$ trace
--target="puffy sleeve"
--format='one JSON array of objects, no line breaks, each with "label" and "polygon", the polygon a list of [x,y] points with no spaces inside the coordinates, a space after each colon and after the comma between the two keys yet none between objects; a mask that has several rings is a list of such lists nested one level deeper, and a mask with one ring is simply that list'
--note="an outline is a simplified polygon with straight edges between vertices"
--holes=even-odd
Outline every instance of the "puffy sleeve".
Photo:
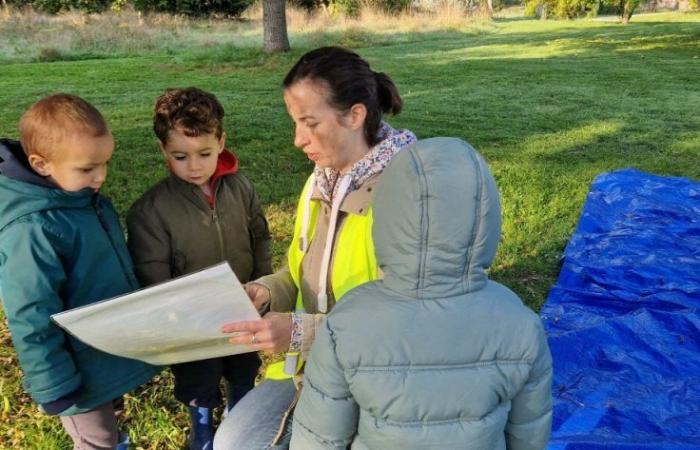
[{"label": "puffy sleeve", "polygon": [[359,408],[351,393],[341,365],[337,357],[333,333],[326,320],[316,336],[309,359],[305,365],[304,383],[300,399],[294,414],[291,448],[308,450],[321,449],[347,449],[352,442],[357,431]]},{"label": "puffy sleeve", "polygon": [[542,449],[546,447],[550,437],[552,421],[552,398],[551,394],[552,374],[552,361],[545,334],[541,322],[537,319],[538,330],[537,335],[538,349],[527,382],[513,400],[506,427],[506,445],[509,450],[527,450]]},{"label": "puffy sleeve", "polygon": [[50,403],[77,390],[81,384],[81,377],[76,367],[71,353],[66,347],[66,337],[63,331],[51,321],[50,316],[65,310],[60,294],[67,278],[59,251],[63,238],[37,223],[26,221],[19,226],[13,224],[4,230],[0,239],[0,292],[12,337],[24,375],[23,380],[25,389],[37,403]]},{"label": "puffy sleeve", "polygon": [[270,250],[271,242],[271,237],[267,221],[258,199],[254,186],[250,183],[249,223],[248,228],[250,230],[253,247],[254,269],[251,278],[256,279],[262,276],[272,273],[271,254]]},{"label": "puffy sleeve", "polygon": [[270,290],[271,298],[271,310],[277,312],[287,312],[294,311],[295,307],[297,293],[297,289],[286,264],[285,267],[272,274],[260,278],[255,281],[265,286]]},{"label": "puffy sleeve", "polygon": [[148,286],[172,279],[172,261],[170,237],[166,228],[153,211],[146,212],[146,207],[141,202],[137,202],[128,211],[126,220],[128,233],[128,248],[134,263],[135,271],[137,277],[142,286]]}]

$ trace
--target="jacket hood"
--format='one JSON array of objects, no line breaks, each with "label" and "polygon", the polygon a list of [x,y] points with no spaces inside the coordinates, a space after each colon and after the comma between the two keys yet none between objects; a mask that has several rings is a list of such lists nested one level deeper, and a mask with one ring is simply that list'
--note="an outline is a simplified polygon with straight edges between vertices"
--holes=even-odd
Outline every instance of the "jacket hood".
[{"label": "jacket hood", "polygon": [[483,289],[488,281],[486,270],[493,262],[500,237],[501,213],[498,190],[489,169],[481,156],[466,142],[453,138],[434,138],[421,141],[396,155],[379,180],[375,196],[373,235],[377,260],[384,273],[384,286],[411,298],[437,298],[454,296]]},{"label": "jacket hood", "polygon": [[217,166],[215,171],[211,178],[212,182],[214,182],[219,178],[228,175],[234,174],[238,172],[239,167],[239,163],[237,158],[235,154],[228,150],[224,149],[219,155],[217,162]]},{"label": "jacket hood", "polygon": [[[231,152],[225,149],[220,154],[217,161],[217,166],[214,173],[211,177],[210,182],[210,187],[212,192],[214,194],[216,185],[219,179],[227,175],[237,174],[239,166],[237,157]],[[207,195],[207,201],[210,206],[214,206],[216,199],[215,195]]]},{"label": "jacket hood", "polygon": [[90,205],[95,192],[88,188],[75,192],[69,192],[55,187],[51,182],[37,174],[30,168],[25,155],[19,142],[7,139],[0,139],[0,230],[16,219],[31,213],[58,208],[82,208]]}]

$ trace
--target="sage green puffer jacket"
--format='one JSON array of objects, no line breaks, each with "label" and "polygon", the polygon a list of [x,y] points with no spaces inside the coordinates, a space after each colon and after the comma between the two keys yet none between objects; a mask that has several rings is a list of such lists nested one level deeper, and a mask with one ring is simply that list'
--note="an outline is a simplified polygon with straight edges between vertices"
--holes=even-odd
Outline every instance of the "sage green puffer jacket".
[{"label": "sage green puffer jacket", "polygon": [[551,424],[551,359],[541,321],[510,289],[488,279],[486,269],[493,261],[500,236],[501,215],[497,188],[486,164],[473,148],[458,139],[438,138],[422,141],[396,156],[379,181],[374,205],[375,217],[373,232],[378,263],[384,272],[384,280],[368,283],[349,292],[330,314],[315,341],[305,371],[304,387],[294,417],[292,448],[305,450],[345,448],[386,450],[433,449],[542,449],[548,441]]}]

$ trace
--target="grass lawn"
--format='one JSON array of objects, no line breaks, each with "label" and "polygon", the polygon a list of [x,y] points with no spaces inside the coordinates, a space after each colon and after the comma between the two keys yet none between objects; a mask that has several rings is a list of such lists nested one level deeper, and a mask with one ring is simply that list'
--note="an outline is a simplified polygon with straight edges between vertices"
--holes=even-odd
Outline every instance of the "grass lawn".
[{"label": "grass lawn", "polygon": [[[494,173],[501,192],[504,218],[503,237],[491,276],[514,290],[535,310],[539,309],[557,275],[559,258],[575,226],[590,183],[598,173],[632,166],[652,173],[700,178],[700,14],[668,14],[634,17],[629,26],[603,21],[544,22],[514,19],[422,32],[418,29],[388,33],[362,29],[292,34],[293,52],[285,55],[265,55],[252,47],[224,44],[182,45],[182,50],[149,48],[123,52],[68,55],[53,62],[31,62],[15,55],[5,57],[0,74],[0,136],[17,137],[17,121],[24,110],[39,98],[54,91],[68,91],[85,97],[105,114],[118,143],[105,189],[121,214],[148,187],[166,174],[151,128],[151,110],[154,99],[168,87],[195,85],[217,94],[227,110],[228,145],[239,154],[242,169],[256,185],[274,232],[275,263],[279,266],[291,234],[293,204],[312,166],[292,144],[292,127],[283,104],[280,82],[300,54],[318,44],[351,45],[378,70],[392,75],[404,96],[405,111],[389,123],[411,129],[421,138],[453,135],[468,141],[484,154]],[[16,360],[6,328],[0,324],[0,448],[59,449],[70,447],[57,419],[42,416],[21,389]],[[136,446],[145,449],[175,449],[184,447],[187,421],[183,410],[172,398],[170,376],[166,373],[128,398],[126,425]]]}]

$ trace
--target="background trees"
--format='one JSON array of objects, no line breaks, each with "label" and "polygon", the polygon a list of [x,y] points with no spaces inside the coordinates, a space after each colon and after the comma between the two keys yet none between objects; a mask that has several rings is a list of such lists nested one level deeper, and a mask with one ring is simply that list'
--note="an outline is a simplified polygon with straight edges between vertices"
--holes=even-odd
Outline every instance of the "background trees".
[{"label": "background trees", "polygon": [[263,40],[265,52],[277,52],[289,50],[286,19],[286,2],[311,12],[321,9],[332,15],[358,16],[363,8],[367,7],[386,13],[393,14],[408,10],[431,11],[437,4],[453,3],[468,14],[475,11],[489,17],[505,6],[524,5],[526,15],[543,18],[570,19],[601,14],[618,14],[622,24],[628,23],[635,12],[642,7],[653,10],[658,4],[663,8],[678,8],[682,6],[691,9],[698,9],[698,0],[0,0],[2,6],[21,7],[30,6],[37,10],[51,14],[72,10],[93,13],[130,6],[142,13],[154,12],[176,14],[194,17],[209,16],[213,15],[226,18],[238,18],[249,7],[257,1],[262,2],[264,36]]},{"label": "background trees", "polygon": [[[570,19],[589,16],[594,16],[600,14],[615,14],[620,16],[621,23],[628,24],[633,14],[643,2],[639,0],[524,0],[526,8],[526,15],[539,17],[545,19],[552,17],[562,19]],[[697,0],[690,0],[689,5],[691,8],[697,4]],[[653,0],[644,2],[652,6]]]}]

